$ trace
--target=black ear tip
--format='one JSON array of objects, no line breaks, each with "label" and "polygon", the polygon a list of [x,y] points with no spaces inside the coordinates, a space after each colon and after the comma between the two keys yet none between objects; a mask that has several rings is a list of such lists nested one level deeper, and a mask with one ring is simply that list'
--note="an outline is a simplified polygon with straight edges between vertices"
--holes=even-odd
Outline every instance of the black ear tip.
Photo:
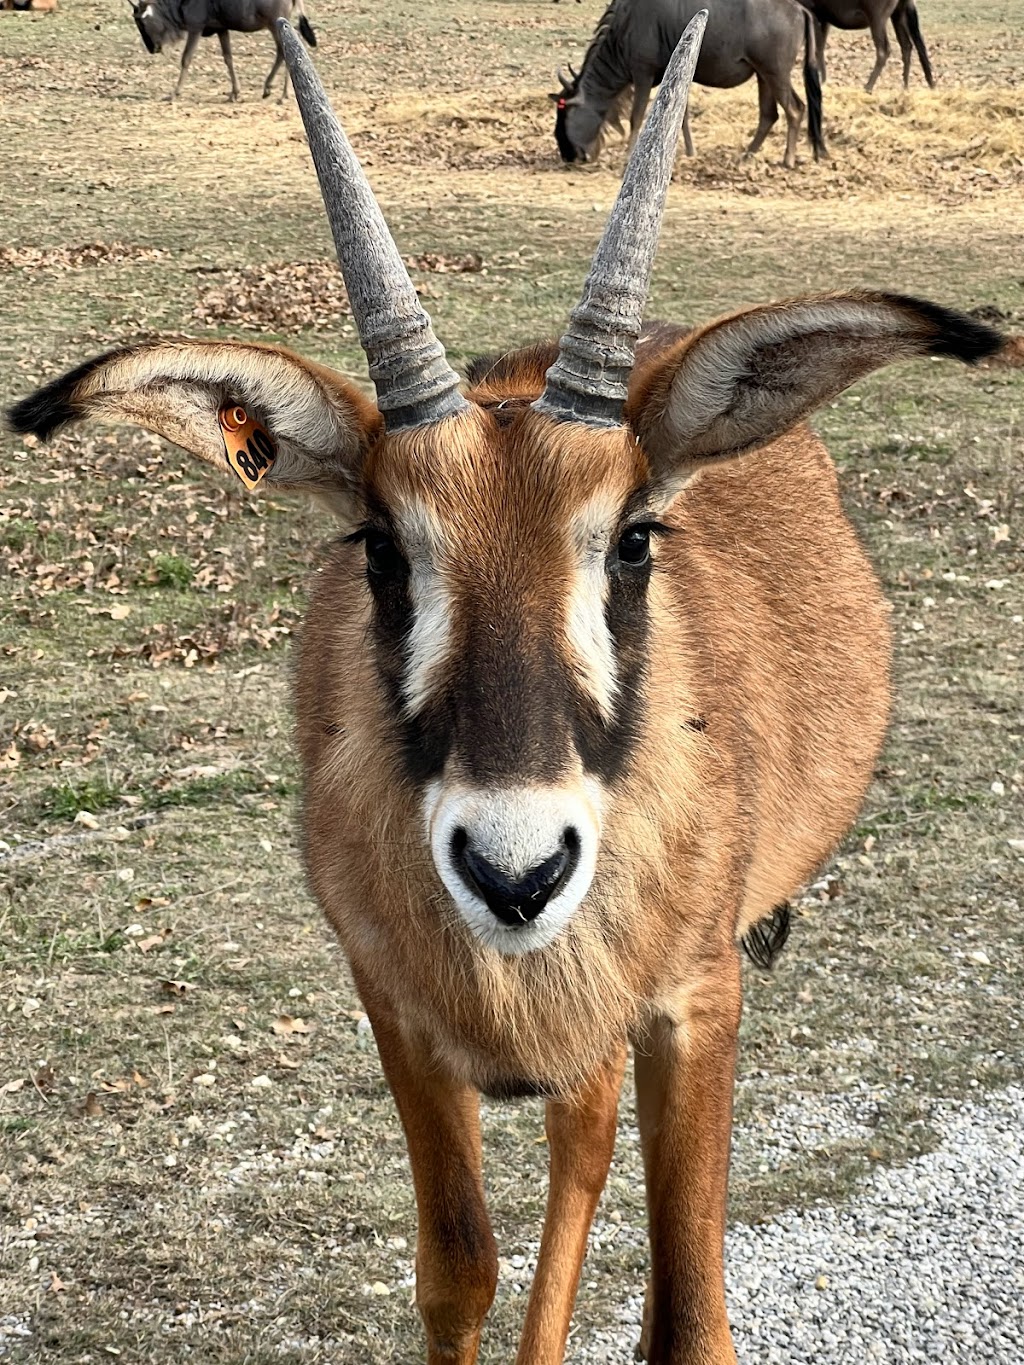
[{"label": "black ear tip", "polygon": [[904,307],[908,307],[929,323],[933,333],[930,350],[933,355],[955,358],[969,364],[974,364],[994,354],[1002,348],[1005,338],[993,328],[975,318],[924,300],[900,296],[892,296],[894,300]]},{"label": "black ear tip", "polygon": [[83,416],[81,404],[75,399],[81,382],[99,367],[127,353],[123,347],[87,361],[37,390],[15,404],[8,410],[7,419],[12,429],[19,434],[32,434],[45,441],[61,427]]},{"label": "black ear tip", "polygon": [[73,419],[76,413],[68,401],[68,390],[63,380],[59,380],[36,391],[12,406],[6,415],[11,428],[18,434],[32,434],[45,441],[60,427]]}]

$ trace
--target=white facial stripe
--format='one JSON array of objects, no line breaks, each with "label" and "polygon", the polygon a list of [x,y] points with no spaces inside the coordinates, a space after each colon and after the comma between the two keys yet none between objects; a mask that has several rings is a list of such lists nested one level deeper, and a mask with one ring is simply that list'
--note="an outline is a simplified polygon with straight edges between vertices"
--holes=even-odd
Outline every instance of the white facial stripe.
[{"label": "white facial stripe", "polygon": [[402,543],[410,564],[410,592],[413,608],[413,623],[407,644],[407,663],[403,692],[408,713],[413,716],[427,703],[435,677],[447,660],[451,639],[451,598],[440,567],[442,530],[428,510],[420,504],[403,512],[400,521]]},{"label": "white facial stripe", "polygon": [[608,584],[605,562],[610,534],[614,528],[619,507],[600,496],[593,499],[577,516],[574,532],[578,560],[570,595],[567,624],[569,640],[580,682],[596,703],[604,719],[611,721],[618,687],[618,669],[613,640],[605,618]]},{"label": "white facial stripe", "polygon": [[[518,955],[546,947],[562,933],[587,894],[594,874],[599,844],[602,795],[599,783],[584,778],[578,786],[492,789],[459,788],[446,790],[441,783],[429,784],[424,799],[425,822],[436,868],[466,925],[486,945],[503,954]],[[504,924],[462,877],[453,857],[453,834],[463,829],[473,849],[511,877],[522,877],[550,857],[561,845],[565,829],[572,827],[580,843],[575,867],[541,912],[530,922],[513,928]]]}]

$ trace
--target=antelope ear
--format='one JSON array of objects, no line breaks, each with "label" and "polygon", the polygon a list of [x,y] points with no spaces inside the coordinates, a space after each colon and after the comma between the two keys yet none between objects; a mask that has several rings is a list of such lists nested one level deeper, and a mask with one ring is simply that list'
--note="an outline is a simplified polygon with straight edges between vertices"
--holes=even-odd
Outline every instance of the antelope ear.
[{"label": "antelope ear", "polygon": [[703,463],[740,455],[768,444],[868,372],[896,360],[921,355],[950,356],[971,364],[997,350],[1003,342],[998,333],[966,316],[923,301],[896,295],[864,292],[810,297],[740,312],[695,332],[658,357],[638,378],[625,411],[650,460],[655,477],[673,497]]},{"label": "antelope ear", "polygon": [[363,452],[382,421],[374,405],[340,375],[276,346],[212,341],[208,342],[157,342],[114,351],[87,362],[18,402],[7,415],[15,431],[46,438],[68,423],[89,419],[128,422],[158,433],[217,468],[229,467],[219,414],[222,408],[238,406],[268,432],[276,452],[262,482],[276,490],[305,490],[318,494],[344,515],[358,484]]}]

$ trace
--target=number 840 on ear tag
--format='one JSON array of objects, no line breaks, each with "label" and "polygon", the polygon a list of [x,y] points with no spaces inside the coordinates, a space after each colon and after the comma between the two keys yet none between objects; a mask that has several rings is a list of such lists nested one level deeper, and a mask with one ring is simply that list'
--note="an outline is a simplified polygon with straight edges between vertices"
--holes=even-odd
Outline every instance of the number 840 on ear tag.
[{"label": "number 840 on ear tag", "polygon": [[219,410],[219,420],[224,443],[227,463],[249,490],[254,489],[272,468],[277,455],[276,446],[268,431],[239,405],[227,405]]}]

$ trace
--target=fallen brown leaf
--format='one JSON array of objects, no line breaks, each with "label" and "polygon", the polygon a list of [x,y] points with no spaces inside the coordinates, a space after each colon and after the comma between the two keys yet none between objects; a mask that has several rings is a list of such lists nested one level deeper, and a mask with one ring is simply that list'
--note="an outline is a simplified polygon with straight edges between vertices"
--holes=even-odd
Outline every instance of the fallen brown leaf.
[{"label": "fallen brown leaf", "polygon": [[164,994],[174,996],[184,996],[188,992],[194,989],[194,984],[182,980],[166,979],[161,981],[160,987]]}]

